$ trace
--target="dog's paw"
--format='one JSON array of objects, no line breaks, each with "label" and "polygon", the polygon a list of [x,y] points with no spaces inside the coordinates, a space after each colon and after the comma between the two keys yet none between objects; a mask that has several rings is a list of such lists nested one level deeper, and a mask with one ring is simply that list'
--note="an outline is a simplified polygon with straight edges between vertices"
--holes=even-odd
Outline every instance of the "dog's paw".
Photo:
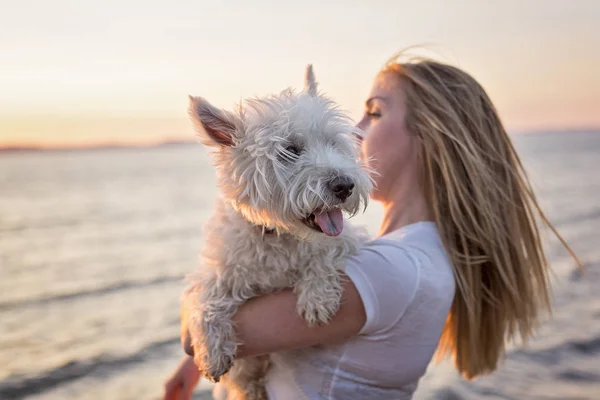
[{"label": "dog's paw", "polygon": [[215,351],[207,351],[207,348],[202,345],[196,344],[194,347],[195,363],[204,378],[214,383],[219,382],[221,376],[227,373],[231,368],[234,360],[234,356],[229,356],[225,353],[215,354]]},{"label": "dog's paw", "polygon": [[231,357],[223,355],[215,359],[208,363],[201,369],[205,378],[211,382],[216,383],[220,381],[221,376],[225,375],[231,368],[235,357]]},{"label": "dog's paw", "polygon": [[307,322],[309,326],[322,325],[328,323],[335,314],[339,308],[339,300],[323,301],[311,300],[303,302],[298,302],[297,306],[297,310],[300,316]]},{"label": "dog's paw", "polygon": [[312,279],[306,279],[301,281],[294,289],[297,296],[297,310],[300,315],[310,326],[327,324],[338,310],[340,305],[342,291],[340,282],[336,279],[320,279],[316,276]]}]

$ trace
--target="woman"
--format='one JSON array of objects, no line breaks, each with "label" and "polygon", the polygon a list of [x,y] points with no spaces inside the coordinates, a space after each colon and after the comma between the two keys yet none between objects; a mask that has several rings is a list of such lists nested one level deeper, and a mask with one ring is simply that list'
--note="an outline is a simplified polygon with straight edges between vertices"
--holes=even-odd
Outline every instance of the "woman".
[{"label": "woman", "polygon": [[[459,372],[468,379],[493,371],[504,354],[505,338],[527,340],[538,322],[541,311],[549,307],[548,264],[543,252],[537,221],[541,220],[552,228],[539,207],[519,159],[493,105],[484,90],[471,76],[457,68],[429,60],[420,59],[402,63],[392,62],[378,74],[366,104],[365,114],[359,125],[365,133],[361,149],[377,187],[372,197],[384,205],[384,218],[376,239],[365,246],[358,255],[347,262],[343,304],[331,322],[324,326],[309,328],[297,314],[295,296],[290,290],[249,300],[235,315],[238,337],[242,343],[238,357],[270,353],[273,363],[266,378],[269,397],[275,399],[410,399],[436,350],[438,356],[451,355]],[[165,398],[172,399],[178,391],[188,398],[198,378],[198,372],[188,356],[168,384]]]}]

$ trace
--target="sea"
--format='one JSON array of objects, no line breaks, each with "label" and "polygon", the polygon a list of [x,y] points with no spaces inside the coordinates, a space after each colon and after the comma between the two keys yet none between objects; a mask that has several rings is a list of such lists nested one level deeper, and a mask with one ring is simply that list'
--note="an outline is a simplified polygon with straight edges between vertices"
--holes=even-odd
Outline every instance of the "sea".
[{"label": "sea", "polygon": [[[0,399],[83,399],[90,400],[161,399],[164,383],[183,356],[179,344],[179,296],[185,285],[182,277],[196,267],[207,221],[212,211],[216,192],[214,172],[208,152],[196,143],[152,147],[49,151],[13,151],[0,153]],[[509,345],[506,358],[494,374],[471,381],[461,380],[449,361],[430,365],[414,398],[419,399],[600,399],[600,132],[568,131],[512,136],[542,205],[552,221],[584,264],[583,273],[551,234],[545,231],[548,255],[552,262],[553,314],[546,317],[537,334],[529,343]],[[383,210],[373,202],[365,213],[352,219],[375,235]],[[210,399],[211,384],[202,380],[195,393],[197,399]]]}]

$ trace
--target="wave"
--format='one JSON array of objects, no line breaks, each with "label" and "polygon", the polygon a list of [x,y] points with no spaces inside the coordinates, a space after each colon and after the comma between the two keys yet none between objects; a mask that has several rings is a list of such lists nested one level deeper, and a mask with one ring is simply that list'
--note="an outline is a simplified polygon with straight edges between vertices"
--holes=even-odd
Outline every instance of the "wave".
[{"label": "wave", "polygon": [[34,225],[29,222],[31,221],[26,221],[19,225],[8,226],[0,227],[0,233],[12,233],[36,230],[72,227],[80,225],[86,222],[80,218],[75,218],[71,219],[50,219],[39,221],[40,225]]},{"label": "wave", "polygon": [[127,290],[153,286],[179,281],[184,282],[184,278],[179,275],[175,276],[166,276],[158,277],[152,280],[142,281],[136,281],[124,282],[99,288],[68,293],[16,301],[0,302],[0,311],[2,311],[30,306],[66,301],[102,295],[122,290]]},{"label": "wave", "polygon": [[507,358],[512,359],[525,359],[529,361],[547,365],[552,364],[558,364],[563,360],[565,356],[593,356],[600,355],[600,336],[585,340],[571,340],[563,342],[554,346],[541,349],[531,350],[527,350],[521,349],[512,351]]},{"label": "wave", "polygon": [[16,399],[41,393],[58,386],[63,385],[95,374],[110,375],[136,364],[148,362],[159,357],[168,357],[171,353],[171,348],[181,340],[177,337],[151,343],[138,352],[120,357],[116,357],[105,354],[86,360],[71,361],[57,368],[45,371],[33,376],[14,376],[0,382],[0,399]]},{"label": "wave", "polygon": [[597,208],[580,213],[572,215],[552,221],[556,227],[563,227],[568,225],[572,225],[584,222],[594,221],[600,218],[600,208]]}]

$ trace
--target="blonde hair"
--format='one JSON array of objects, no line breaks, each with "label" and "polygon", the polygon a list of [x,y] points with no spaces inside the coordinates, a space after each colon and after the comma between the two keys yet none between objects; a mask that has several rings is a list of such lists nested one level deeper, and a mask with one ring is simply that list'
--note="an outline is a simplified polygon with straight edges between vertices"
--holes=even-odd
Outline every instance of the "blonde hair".
[{"label": "blonde hair", "polygon": [[431,214],[434,218],[446,249],[453,264],[457,290],[438,348],[438,359],[447,355],[453,356],[457,368],[464,377],[470,378],[493,371],[505,352],[505,341],[519,338],[526,342],[538,324],[541,312],[550,309],[549,265],[544,253],[537,221],[541,220],[552,230],[572,255],[576,257],[548,220],[540,208],[520,160],[491,101],[482,86],[468,74],[458,68],[427,59],[415,59],[400,63],[396,58],[383,69],[382,73],[391,73],[400,78],[406,99],[407,111],[405,122],[407,129],[418,137],[423,189]]}]

